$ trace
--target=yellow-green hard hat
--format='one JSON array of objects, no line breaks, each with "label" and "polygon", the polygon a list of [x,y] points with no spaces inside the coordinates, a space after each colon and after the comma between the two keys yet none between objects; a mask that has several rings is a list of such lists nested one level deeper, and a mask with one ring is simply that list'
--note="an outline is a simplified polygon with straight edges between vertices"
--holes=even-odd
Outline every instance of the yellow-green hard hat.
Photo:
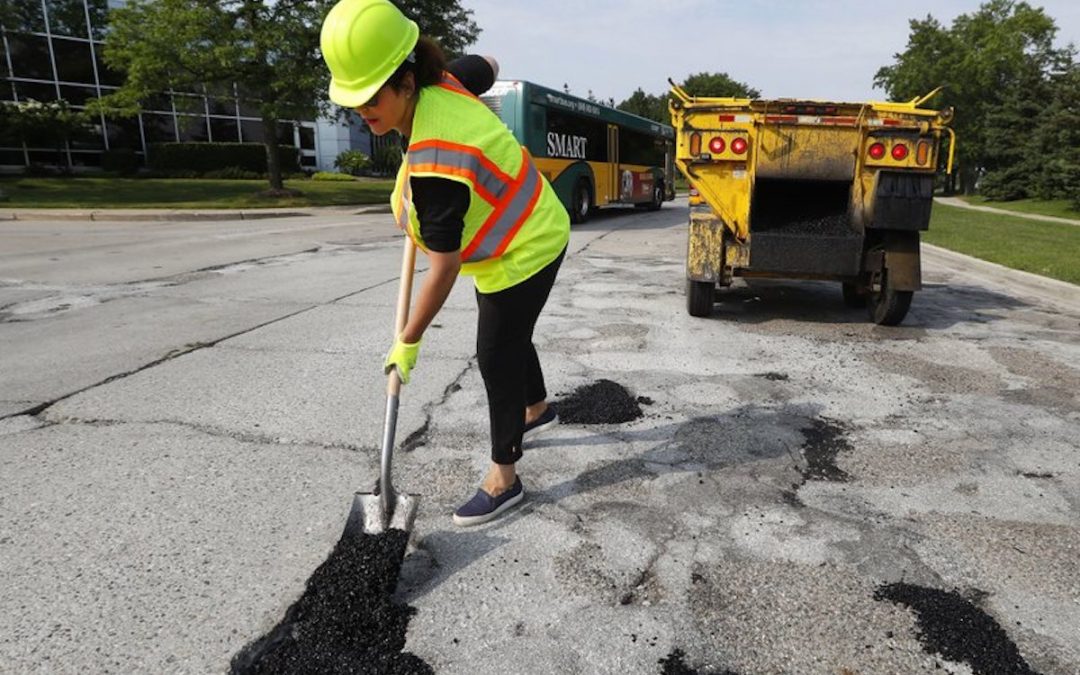
[{"label": "yellow-green hard hat", "polygon": [[419,32],[417,24],[406,17],[389,0],[340,0],[327,15],[321,29],[321,50],[332,76],[329,92],[330,99],[337,104],[351,108],[359,106],[370,100],[393,73],[408,57],[417,43]]}]

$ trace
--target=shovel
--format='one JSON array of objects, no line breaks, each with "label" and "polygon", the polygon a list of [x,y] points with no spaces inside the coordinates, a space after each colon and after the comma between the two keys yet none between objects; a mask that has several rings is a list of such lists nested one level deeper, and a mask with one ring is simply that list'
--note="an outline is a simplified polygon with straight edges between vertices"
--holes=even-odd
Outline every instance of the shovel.
[{"label": "shovel", "polygon": [[[401,382],[398,372],[395,367],[388,375],[386,408],[381,457],[381,472],[375,493],[356,493],[345,528],[345,535],[356,535],[362,533],[372,535],[380,534],[389,529],[396,529],[408,532],[411,528],[417,512],[419,496],[395,492],[392,482],[392,462]],[[395,338],[403,331],[408,317],[416,252],[414,243],[408,235],[405,240],[396,313]]]}]

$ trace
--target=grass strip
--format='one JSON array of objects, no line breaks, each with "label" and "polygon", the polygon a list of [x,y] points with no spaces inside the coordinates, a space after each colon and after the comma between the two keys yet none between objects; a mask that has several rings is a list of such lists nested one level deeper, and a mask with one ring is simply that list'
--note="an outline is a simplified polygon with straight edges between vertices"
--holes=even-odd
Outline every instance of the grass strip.
[{"label": "grass strip", "polygon": [[1080,285],[1080,226],[1021,218],[1007,215],[976,211],[934,203],[930,229],[922,235],[925,242],[1012,268],[1029,272]]},{"label": "grass strip", "polygon": [[301,180],[287,180],[284,187],[302,191],[301,197],[269,198],[261,195],[269,186],[266,180],[160,179],[89,177],[0,179],[0,189],[9,198],[0,204],[0,208],[149,209],[154,208],[187,209],[237,209],[387,204],[393,187],[392,180],[374,179],[345,182]]}]

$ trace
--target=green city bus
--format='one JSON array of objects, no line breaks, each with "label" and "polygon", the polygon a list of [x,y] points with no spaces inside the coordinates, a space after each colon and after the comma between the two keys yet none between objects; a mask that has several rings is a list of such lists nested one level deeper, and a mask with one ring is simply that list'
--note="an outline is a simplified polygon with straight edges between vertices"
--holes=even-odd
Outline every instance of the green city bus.
[{"label": "green city bus", "polygon": [[669,126],[529,82],[500,80],[480,98],[496,113],[533,157],[538,168],[550,182],[575,223],[585,222],[594,208],[610,204],[632,204],[642,208],[659,209],[663,202],[674,199],[674,129]]}]

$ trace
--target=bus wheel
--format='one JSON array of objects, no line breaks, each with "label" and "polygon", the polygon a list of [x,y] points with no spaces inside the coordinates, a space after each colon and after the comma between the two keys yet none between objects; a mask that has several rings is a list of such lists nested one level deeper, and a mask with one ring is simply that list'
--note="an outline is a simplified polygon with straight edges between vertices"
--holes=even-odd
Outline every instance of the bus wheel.
[{"label": "bus wheel", "polygon": [[714,304],[716,287],[716,283],[705,281],[697,281],[687,278],[686,287],[687,311],[691,316],[698,317],[707,317],[711,315]]},{"label": "bus wheel", "polygon": [[657,181],[654,185],[652,199],[648,206],[648,210],[653,211],[661,209],[664,200],[665,192],[663,183]]},{"label": "bus wheel", "polygon": [[589,183],[586,179],[580,179],[574,187],[572,198],[570,215],[572,224],[580,224],[587,221],[592,207],[592,198],[591,189]]}]

